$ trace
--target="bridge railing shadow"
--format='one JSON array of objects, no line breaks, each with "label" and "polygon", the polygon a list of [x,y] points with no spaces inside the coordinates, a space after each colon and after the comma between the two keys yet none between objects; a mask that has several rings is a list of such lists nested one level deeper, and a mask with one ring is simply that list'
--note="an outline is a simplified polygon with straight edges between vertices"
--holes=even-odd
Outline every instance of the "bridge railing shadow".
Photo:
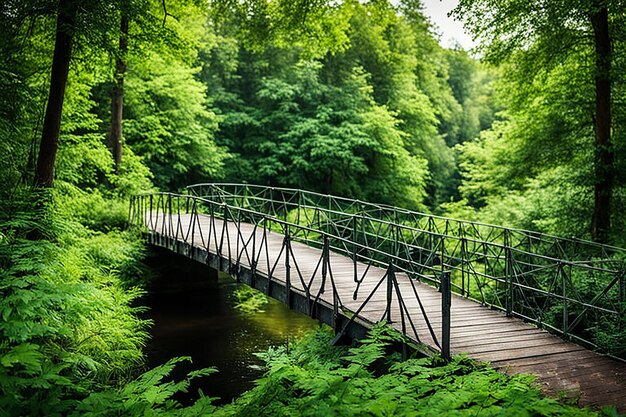
[{"label": "bridge railing shadow", "polygon": [[[354,264],[354,300],[359,296],[367,268],[378,267],[387,271],[368,296],[385,288],[388,300],[396,296],[395,312],[400,314],[404,331],[411,330],[417,335],[396,277],[405,274],[411,283],[423,282],[441,289],[443,277],[450,277],[452,292],[530,322],[585,345],[623,357],[626,346],[624,331],[625,292],[624,265],[624,250],[581,240],[561,238],[538,233],[434,216],[389,206],[292,189],[241,184],[202,184],[190,187],[188,195],[161,193],[133,197],[131,205],[130,221],[184,241],[193,241],[201,225],[199,214],[222,220],[224,229],[229,222],[240,229],[242,224],[254,224],[253,236],[236,248],[238,262],[243,258],[250,266],[262,259],[269,264],[270,254],[260,255],[267,232],[280,233],[286,239],[276,262],[284,262],[292,242],[299,242],[322,250],[318,268],[307,283],[299,270],[295,273],[306,296],[321,298],[326,281],[333,289],[337,312],[345,305],[336,292],[332,276],[331,254],[342,254]],[[434,344],[444,351],[438,329],[433,328],[424,307],[419,306]],[[212,236],[203,235],[205,248],[228,234],[222,230],[218,237],[217,223],[209,227]],[[325,281],[316,287],[317,293],[311,296],[317,272]],[[192,223],[182,224],[181,215],[191,215]],[[302,269],[291,256],[289,268]],[[390,304],[383,314],[384,318],[393,311]],[[416,290],[412,302],[421,303]],[[357,264],[367,265],[359,270]]]}]

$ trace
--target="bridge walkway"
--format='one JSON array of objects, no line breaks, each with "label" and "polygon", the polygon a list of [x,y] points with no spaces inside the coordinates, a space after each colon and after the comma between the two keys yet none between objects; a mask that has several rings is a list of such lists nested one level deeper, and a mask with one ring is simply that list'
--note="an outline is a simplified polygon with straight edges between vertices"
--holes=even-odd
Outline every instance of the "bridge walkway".
[{"label": "bridge walkway", "polygon": [[[316,248],[294,241],[285,246],[285,235],[268,229],[259,234],[259,225],[229,222],[206,215],[178,214],[175,220],[161,214],[157,221],[151,220],[150,240],[153,244],[164,246],[238,276],[241,280],[303,311],[315,316],[315,309],[327,311],[338,316],[325,321],[336,324],[336,330],[357,324],[366,328],[381,320],[390,319],[393,327],[435,352],[440,350],[442,329],[442,296],[435,287],[411,279],[404,273],[394,273],[393,282],[389,278],[389,270],[353,261],[348,257],[328,251],[326,263],[323,256],[324,248]],[[490,362],[496,368],[510,374],[523,372],[535,375],[544,390],[554,393],[564,391],[579,398],[580,405],[614,405],[622,412],[626,411],[626,364],[566,341],[532,325],[452,293],[450,316],[450,349],[452,354],[466,354],[473,359]],[[156,225],[177,224],[175,229],[192,231],[185,236],[171,229],[167,231]],[[362,279],[355,298],[355,276]],[[305,306],[296,307],[294,299],[306,300]]]}]

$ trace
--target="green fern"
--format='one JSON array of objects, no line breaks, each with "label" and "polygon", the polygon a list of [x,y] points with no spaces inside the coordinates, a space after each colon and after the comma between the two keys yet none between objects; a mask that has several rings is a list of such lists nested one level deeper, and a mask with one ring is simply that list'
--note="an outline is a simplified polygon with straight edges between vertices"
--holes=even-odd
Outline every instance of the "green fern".
[{"label": "green fern", "polygon": [[[216,409],[214,415],[267,416],[434,416],[446,415],[489,416],[513,415],[520,416],[598,416],[597,412],[560,403],[554,399],[544,397],[535,385],[533,377],[524,375],[509,377],[462,356],[445,363],[438,358],[413,358],[402,361],[389,348],[402,339],[396,332],[382,325],[374,327],[362,343],[350,349],[329,346],[330,336],[327,332],[319,332],[306,338],[289,352],[285,349],[272,349],[262,356],[266,361],[267,372],[254,389],[244,394],[232,404]],[[609,416],[613,410],[609,409],[604,413]],[[319,355],[320,351],[335,353]]]}]

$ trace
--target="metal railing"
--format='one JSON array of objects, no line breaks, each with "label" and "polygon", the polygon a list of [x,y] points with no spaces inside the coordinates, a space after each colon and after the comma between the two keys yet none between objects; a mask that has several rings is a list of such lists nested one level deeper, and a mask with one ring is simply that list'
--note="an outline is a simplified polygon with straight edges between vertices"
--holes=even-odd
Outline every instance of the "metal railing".
[{"label": "metal railing", "polygon": [[[425,282],[442,289],[442,277],[449,277],[451,291],[530,322],[585,345],[622,357],[626,349],[625,322],[625,253],[623,249],[575,239],[562,238],[533,232],[435,216],[394,207],[293,189],[239,184],[199,184],[188,187],[189,195],[159,193],[133,197],[131,204],[131,223],[170,228],[167,233],[184,234],[193,239],[197,225],[195,221],[185,231],[177,220],[182,212],[197,218],[199,213],[231,222],[236,228],[247,222],[263,233],[274,231],[286,236],[282,251],[289,253],[290,242],[295,241],[322,249],[319,265],[330,284],[334,287],[330,274],[329,253],[338,253],[350,258],[354,264],[355,300],[366,273],[360,274],[357,263],[384,268],[387,272],[376,289],[387,279],[389,304],[395,291],[404,328],[413,326],[394,276],[400,273],[406,274],[412,282]],[[443,353],[445,334],[437,338],[416,292],[414,302],[419,303],[430,334]],[[255,249],[242,245],[246,261],[253,265]],[[163,218],[162,225],[152,224],[159,218]],[[341,309],[343,303],[338,299],[336,309]],[[310,292],[310,284],[301,290]],[[248,243],[256,244],[256,237]]]}]

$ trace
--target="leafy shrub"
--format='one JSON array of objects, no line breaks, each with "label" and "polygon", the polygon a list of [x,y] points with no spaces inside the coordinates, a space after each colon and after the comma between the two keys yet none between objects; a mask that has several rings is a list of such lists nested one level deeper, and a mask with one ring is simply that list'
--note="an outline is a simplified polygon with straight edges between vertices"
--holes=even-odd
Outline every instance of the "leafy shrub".
[{"label": "leafy shrub", "polygon": [[[144,363],[142,348],[147,335],[145,331],[147,323],[139,319],[133,302],[142,292],[122,284],[118,268],[130,276],[142,253],[140,241],[120,232],[112,233],[108,241],[100,234],[92,232],[79,224],[64,220],[49,206],[50,197],[26,195],[23,200],[7,203],[0,219],[0,339],[0,415],[68,415],[76,400],[103,385],[117,384],[127,379]],[[128,247],[134,247],[134,253],[127,254]]]},{"label": "leafy shrub", "polygon": [[83,225],[91,229],[105,231],[122,228],[126,224],[128,213],[128,202],[118,198],[112,198],[107,196],[97,189],[89,189],[83,190],[69,183],[65,183],[58,181],[56,187],[55,200],[57,213],[61,218],[70,219]]},{"label": "leafy shrub", "polygon": [[[510,377],[500,373],[483,364],[479,364],[465,357],[457,357],[447,364],[436,358],[414,358],[403,361],[389,347],[400,339],[396,332],[379,325],[370,331],[367,338],[357,348],[329,347],[333,336],[329,331],[313,333],[289,351],[285,348],[275,348],[262,355],[267,365],[267,374],[257,382],[257,386],[232,403],[216,410],[213,415],[262,416],[384,416],[499,415],[532,416],[587,416],[598,414],[589,410],[561,404],[556,400],[542,395],[532,376],[522,375]],[[614,412],[607,408],[606,414]]]},{"label": "leafy shrub", "polygon": [[176,364],[190,358],[175,358],[163,365],[148,371],[135,380],[120,387],[93,393],[79,403],[72,415],[77,417],[96,416],[162,416],[166,415],[177,416],[193,416],[208,415],[216,408],[211,404],[214,398],[203,396],[192,405],[184,408],[177,402],[172,400],[172,396],[179,392],[187,392],[191,380],[197,377],[209,375],[215,372],[213,367],[191,372],[186,379],[178,382],[166,380]]},{"label": "leafy shrub", "polygon": [[235,302],[235,309],[243,313],[247,314],[264,313],[264,306],[268,303],[268,299],[266,295],[259,291],[255,290],[250,287],[245,285],[242,285],[237,287],[232,296]]}]

